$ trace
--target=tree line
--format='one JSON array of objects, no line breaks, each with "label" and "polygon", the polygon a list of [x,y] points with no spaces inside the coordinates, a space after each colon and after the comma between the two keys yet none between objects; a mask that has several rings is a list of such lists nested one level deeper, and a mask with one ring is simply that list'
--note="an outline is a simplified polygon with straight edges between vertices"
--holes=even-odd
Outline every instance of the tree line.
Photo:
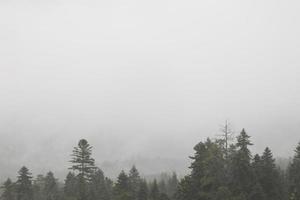
[{"label": "tree line", "polygon": [[115,182],[104,175],[103,171],[95,165],[95,161],[92,157],[92,146],[84,139],[80,140],[78,144],[73,150],[70,161],[71,165],[70,170],[63,183],[58,182],[53,173],[49,172],[45,175],[38,175],[35,179],[25,166],[18,171],[17,181],[13,182],[9,177],[3,184],[1,188],[1,200],[300,200],[300,142],[295,150],[295,154],[287,169],[280,169],[276,164],[271,150],[267,146],[261,155],[257,154],[253,156],[249,148],[252,144],[250,137],[243,128],[242,132],[237,136],[235,141],[229,142],[230,137],[227,126],[221,139],[208,140],[200,142],[194,147],[195,154],[189,158],[193,159],[190,166],[190,173],[178,181],[176,173],[174,173],[165,179],[148,181],[141,177],[136,167],[132,167],[129,172],[121,171]]}]

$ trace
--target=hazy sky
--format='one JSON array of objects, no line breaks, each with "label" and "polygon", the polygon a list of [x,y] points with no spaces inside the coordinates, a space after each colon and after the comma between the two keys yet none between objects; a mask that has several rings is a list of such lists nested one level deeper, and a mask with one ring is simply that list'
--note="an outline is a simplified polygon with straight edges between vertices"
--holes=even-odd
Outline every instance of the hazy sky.
[{"label": "hazy sky", "polygon": [[276,156],[290,156],[300,137],[300,37],[300,2],[295,0],[257,0],[247,1],[231,0],[227,1],[219,0],[201,1],[157,0],[147,1],[129,0],[125,1],[67,0],[42,1],[34,0],[0,0],[0,168],[9,173],[13,173],[24,164],[36,171],[66,168],[72,148],[80,138],[87,138],[94,147],[95,157],[99,164],[105,161],[125,160],[135,157],[177,159],[188,163],[188,156],[192,154],[194,145],[207,137],[214,137],[218,133],[219,127],[226,119],[230,120],[237,134],[244,126],[253,139],[255,152],[261,152],[268,144]]}]

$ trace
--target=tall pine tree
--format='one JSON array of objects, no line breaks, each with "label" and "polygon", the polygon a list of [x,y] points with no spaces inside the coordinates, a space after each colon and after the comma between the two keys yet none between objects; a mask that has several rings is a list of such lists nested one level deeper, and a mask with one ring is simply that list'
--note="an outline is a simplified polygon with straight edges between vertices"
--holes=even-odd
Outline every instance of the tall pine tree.
[{"label": "tall pine tree", "polygon": [[79,200],[86,200],[88,197],[88,183],[91,177],[91,175],[96,168],[94,159],[91,156],[92,152],[92,148],[85,139],[81,139],[78,144],[78,146],[74,148],[71,161],[72,165],[70,169],[71,169],[78,172],[78,185],[77,183],[79,195]]},{"label": "tall pine tree", "polygon": [[32,180],[32,178],[31,174],[28,169],[24,166],[19,170],[18,175],[18,179],[16,183],[17,188],[17,200],[32,200],[33,198]]},{"label": "tall pine tree", "polygon": [[299,143],[295,150],[295,154],[293,158],[292,162],[289,167],[288,171],[289,185],[289,189],[290,199],[293,200],[299,200],[300,198],[300,141]]},{"label": "tall pine tree", "polygon": [[12,183],[11,179],[8,178],[5,182],[1,188],[3,190],[1,195],[1,199],[4,200],[15,200],[15,193],[14,188],[15,190],[13,182]]}]

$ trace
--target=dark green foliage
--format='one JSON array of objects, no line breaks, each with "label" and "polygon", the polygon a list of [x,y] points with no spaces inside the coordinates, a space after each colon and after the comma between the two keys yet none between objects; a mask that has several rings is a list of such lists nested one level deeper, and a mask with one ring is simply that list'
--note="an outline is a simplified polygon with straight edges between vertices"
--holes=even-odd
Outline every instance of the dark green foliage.
[{"label": "dark green foliage", "polygon": [[17,200],[32,200],[33,198],[32,178],[31,174],[28,169],[25,166],[21,168],[18,173],[18,179],[16,183],[16,188]]},{"label": "dark green foliage", "polygon": [[131,200],[130,192],[129,179],[127,174],[123,171],[119,174],[119,175],[116,183],[114,189],[114,199],[117,200]]},{"label": "dark green foliage", "polygon": [[73,154],[71,155],[73,160],[69,161],[72,163],[71,169],[78,172],[78,178],[77,182],[78,190],[78,199],[80,200],[84,200],[88,199],[88,183],[91,177],[91,175],[96,168],[94,162],[95,162],[93,158],[91,158],[92,148],[85,139],[81,139],[79,142],[77,147],[74,147]]},{"label": "dark green foliage", "polygon": [[149,194],[148,190],[148,186],[146,181],[145,180],[141,180],[139,184],[139,188],[138,192],[137,197],[138,200],[147,200],[148,198],[148,192]]},{"label": "dark green foliage", "polygon": [[45,175],[39,175],[32,181],[32,175],[26,167],[22,167],[18,173],[17,181],[14,183],[9,179],[1,186],[1,196],[0,200],[300,200],[300,142],[295,151],[295,155],[287,170],[280,170],[275,164],[275,160],[270,149],[266,148],[261,156],[257,154],[252,158],[249,146],[252,145],[250,137],[243,129],[237,138],[237,142],[225,147],[224,149],[224,142],[220,140],[213,141],[208,139],[204,142],[199,142],[194,148],[195,151],[190,167],[191,172],[178,182],[176,172],[171,175],[166,173],[162,174],[158,182],[155,180],[148,184],[146,180],[142,179],[135,165],[129,171],[128,176],[123,170],[119,175],[115,183],[110,179],[105,177],[103,172],[99,168],[95,167],[94,160],[91,156],[91,147],[86,140],[80,140],[78,147],[75,147],[72,156],[72,166],[70,169],[78,173],[70,172],[66,177],[64,186],[55,179],[53,172],[50,172]]},{"label": "dark green foliage", "polygon": [[64,189],[64,196],[65,200],[75,200],[78,195],[77,186],[77,178],[74,173],[69,172],[65,180]]},{"label": "dark green foliage", "polygon": [[[172,177],[168,179],[166,186],[166,193],[170,199],[174,199],[174,196],[177,190],[178,186],[178,181],[177,174],[174,172],[173,171]],[[162,192],[164,192],[163,190]]]},{"label": "dark green foliage", "polygon": [[33,180],[33,199],[36,200],[45,200],[44,190],[45,184],[45,177],[43,175],[39,174],[39,176],[38,174],[35,180]]},{"label": "dark green foliage", "polygon": [[167,194],[163,193],[160,193],[159,198],[159,200],[170,200],[170,199]]},{"label": "dark green foliage", "polygon": [[231,186],[233,194],[236,196],[244,198],[248,200],[251,200],[251,195],[253,191],[252,191],[254,187],[256,184],[254,171],[251,165],[251,153],[248,146],[253,144],[250,141],[250,136],[248,136],[244,129],[243,129],[239,136],[237,138],[237,143],[236,145],[237,149],[231,156],[231,162],[230,160],[231,166],[230,165],[231,171]]},{"label": "dark green foliage", "polygon": [[12,183],[11,179],[8,178],[5,182],[1,188],[3,191],[1,197],[2,200],[15,200],[15,188],[13,182]]},{"label": "dark green foliage", "polygon": [[220,187],[222,187],[224,182],[224,159],[223,148],[218,143],[212,142],[209,138],[205,143],[201,142],[194,147],[195,155],[190,158],[194,160],[191,165],[191,175],[182,180],[179,186],[179,189],[177,194],[177,198],[182,199],[188,200],[189,199],[193,200],[200,199],[216,199],[216,197]]},{"label": "dark green foliage", "polygon": [[92,200],[98,199],[105,200],[109,200],[112,198],[111,189],[111,184],[109,180],[105,178],[103,173],[102,170],[98,169],[92,174],[89,189],[89,199]]},{"label": "dark green foliage", "polygon": [[295,153],[292,162],[289,167],[288,171],[289,187],[290,199],[293,200],[299,200],[300,198],[300,142],[296,148]]},{"label": "dark green foliage", "polygon": [[45,200],[58,200],[59,195],[57,182],[55,178],[53,173],[52,172],[48,172],[45,178],[45,183],[43,193],[44,191]]},{"label": "dark green foliage", "polygon": [[132,200],[136,200],[138,197],[138,193],[141,180],[139,173],[135,166],[134,166],[130,169],[129,173],[129,177],[128,175],[129,181],[130,195],[132,199]]},{"label": "dark green foliage", "polygon": [[157,182],[158,181],[154,180],[150,187],[149,199],[152,200],[159,200],[160,194],[160,193]]},{"label": "dark green foliage", "polygon": [[91,157],[92,152],[92,148],[85,139],[81,139],[79,142],[77,147],[74,147],[73,153],[71,154],[72,158],[70,162],[72,163],[71,169],[75,171],[78,171],[78,176],[84,180],[84,181],[89,180],[90,176],[96,168],[94,163],[95,163],[94,159],[92,158]]},{"label": "dark green foliage", "polygon": [[175,194],[175,199],[180,200],[193,200],[197,199],[197,189],[194,183],[193,182],[191,175],[187,175],[189,176],[185,176],[179,183],[178,188]]}]

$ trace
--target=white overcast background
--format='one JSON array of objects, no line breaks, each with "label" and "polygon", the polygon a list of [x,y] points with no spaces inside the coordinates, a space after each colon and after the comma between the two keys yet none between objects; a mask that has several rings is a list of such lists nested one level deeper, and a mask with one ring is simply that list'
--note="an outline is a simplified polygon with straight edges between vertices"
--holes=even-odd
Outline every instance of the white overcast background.
[{"label": "white overcast background", "polygon": [[[94,147],[94,157],[99,165],[108,161],[113,162],[131,160],[152,160],[151,165],[157,165],[160,160],[175,160],[185,166],[189,165],[188,156],[192,155],[194,145],[207,137],[215,138],[219,131],[219,127],[226,119],[231,122],[237,136],[242,127],[252,136],[253,152],[262,152],[265,146],[269,146],[273,151],[275,157],[288,157],[293,155],[293,150],[300,140],[300,4],[297,0],[253,0],[249,1],[231,0],[196,0],[192,1],[166,0],[139,1],[135,0],[72,0],[39,1],[35,0],[0,0],[0,177],[13,176],[21,166],[25,165],[35,173],[43,173],[48,170],[63,174],[67,169],[71,151],[80,138],[86,138]],[[169,167],[161,167],[161,171],[184,171],[181,165]]]}]

